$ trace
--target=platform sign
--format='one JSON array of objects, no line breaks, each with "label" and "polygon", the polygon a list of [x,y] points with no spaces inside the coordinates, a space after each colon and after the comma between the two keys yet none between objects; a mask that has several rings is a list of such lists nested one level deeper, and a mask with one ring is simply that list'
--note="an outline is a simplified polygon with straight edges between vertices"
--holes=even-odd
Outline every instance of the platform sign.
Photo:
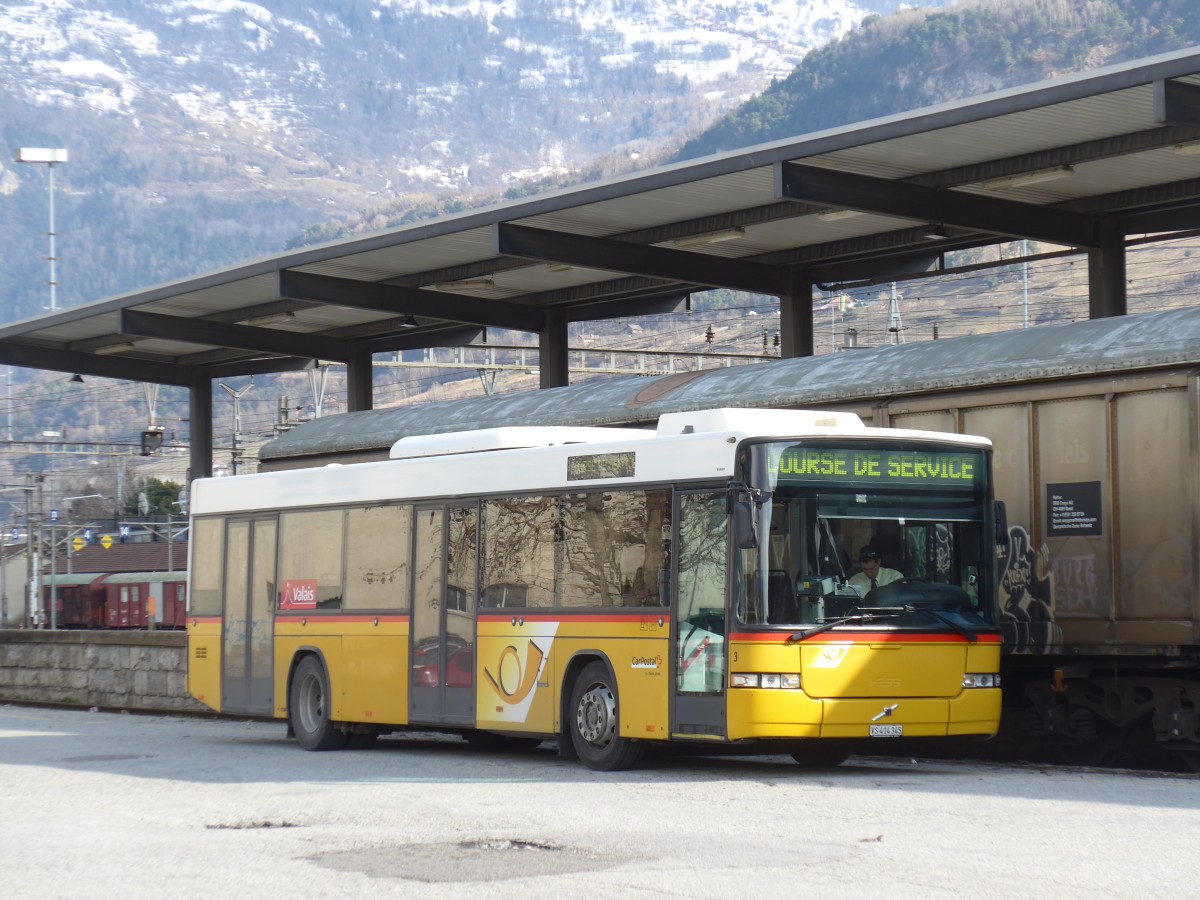
[{"label": "platform sign", "polygon": [[86,543],[82,537],[76,536],[73,540],[72,545],[75,551],[78,552],[82,550],[86,545]]},{"label": "platform sign", "polygon": [[112,537],[108,534],[104,534],[100,540],[101,544],[105,550],[109,549],[113,545],[114,541]]}]

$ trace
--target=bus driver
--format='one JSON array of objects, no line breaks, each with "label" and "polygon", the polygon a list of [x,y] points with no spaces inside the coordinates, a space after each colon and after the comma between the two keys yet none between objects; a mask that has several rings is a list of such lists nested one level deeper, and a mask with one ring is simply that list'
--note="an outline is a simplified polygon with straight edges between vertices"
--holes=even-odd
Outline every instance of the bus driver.
[{"label": "bus driver", "polygon": [[882,566],[879,554],[876,550],[868,545],[860,549],[859,560],[862,570],[850,578],[848,584],[864,597],[874,588],[892,583],[900,580],[904,577],[899,571]]}]

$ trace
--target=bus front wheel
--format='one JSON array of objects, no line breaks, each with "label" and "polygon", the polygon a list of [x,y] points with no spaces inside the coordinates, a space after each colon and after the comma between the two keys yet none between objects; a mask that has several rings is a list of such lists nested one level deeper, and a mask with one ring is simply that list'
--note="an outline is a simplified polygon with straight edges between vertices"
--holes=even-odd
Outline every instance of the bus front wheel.
[{"label": "bus front wheel", "polygon": [[299,663],[294,673],[289,696],[289,720],[299,745],[306,750],[321,751],[340,749],[345,746],[349,736],[337,728],[330,717],[330,693],[327,676],[320,660],[314,656],[306,656]]},{"label": "bus front wheel", "polygon": [[616,689],[614,680],[605,666],[597,661],[586,665],[573,685],[568,723],[573,744],[579,758],[592,770],[615,771],[630,768],[637,764],[644,751],[644,744],[620,737]]}]

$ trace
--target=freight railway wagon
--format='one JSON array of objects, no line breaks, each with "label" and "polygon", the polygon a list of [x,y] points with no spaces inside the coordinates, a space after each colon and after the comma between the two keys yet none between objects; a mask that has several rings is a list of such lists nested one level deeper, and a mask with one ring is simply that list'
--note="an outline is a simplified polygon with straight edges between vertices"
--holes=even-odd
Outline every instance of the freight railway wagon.
[{"label": "freight railway wagon", "polygon": [[[715,409],[663,415],[654,429],[512,427],[402,438],[385,461],[198,481],[192,490],[188,692],[217,711],[285,717],[301,746],[318,751],[367,742],[379,733],[408,726],[462,731],[469,739],[558,739],[560,751],[602,771],[629,767],[653,741],[790,752],[801,764],[840,762],[857,742],[993,736],[999,724],[998,538],[988,442],[983,438],[866,427],[854,414]],[[904,547],[904,577],[871,582],[854,569],[861,548]]]},{"label": "freight railway wagon", "polygon": [[[1007,505],[1008,527],[999,581],[1004,643],[1005,729],[1055,741],[1067,756],[1102,762],[1131,742],[1150,740],[1183,756],[1194,767],[1200,760],[1200,450],[1200,309],[1184,309],[987,335],[869,349],[650,379],[633,379],[515,395],[348,414],[315,421],[264,448],[263,466],[278,468],[374,458],[395,436],[456,428],[462,421],[639,425],[674,409],[740,405],[846,409],[875,425],[980,434],[990,437],[995,447],[996,496]],[[906,566],[908,549],[896,546],[884,565]]]},{"label": "freight railway wagon", "polygon": [[53,608],[56,627],[67,629],[89,628],[110,629],[185,628],[187,572],[157,572],[68,573],[43,576],[41,589],[44,618],[49,622]]}]

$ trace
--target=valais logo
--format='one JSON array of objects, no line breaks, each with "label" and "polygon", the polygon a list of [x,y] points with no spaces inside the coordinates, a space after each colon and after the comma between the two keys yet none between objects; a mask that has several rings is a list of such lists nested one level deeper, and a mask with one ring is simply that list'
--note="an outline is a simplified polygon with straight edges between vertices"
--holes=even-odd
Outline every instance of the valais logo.
[{"label": "valais logo", "polygon": [[282,591],[281,595],[280,608],[284,610],[311,609],[316,609],[317,587],[317,582],[314,578],[310,580],[285,580],[281,582]]}]

